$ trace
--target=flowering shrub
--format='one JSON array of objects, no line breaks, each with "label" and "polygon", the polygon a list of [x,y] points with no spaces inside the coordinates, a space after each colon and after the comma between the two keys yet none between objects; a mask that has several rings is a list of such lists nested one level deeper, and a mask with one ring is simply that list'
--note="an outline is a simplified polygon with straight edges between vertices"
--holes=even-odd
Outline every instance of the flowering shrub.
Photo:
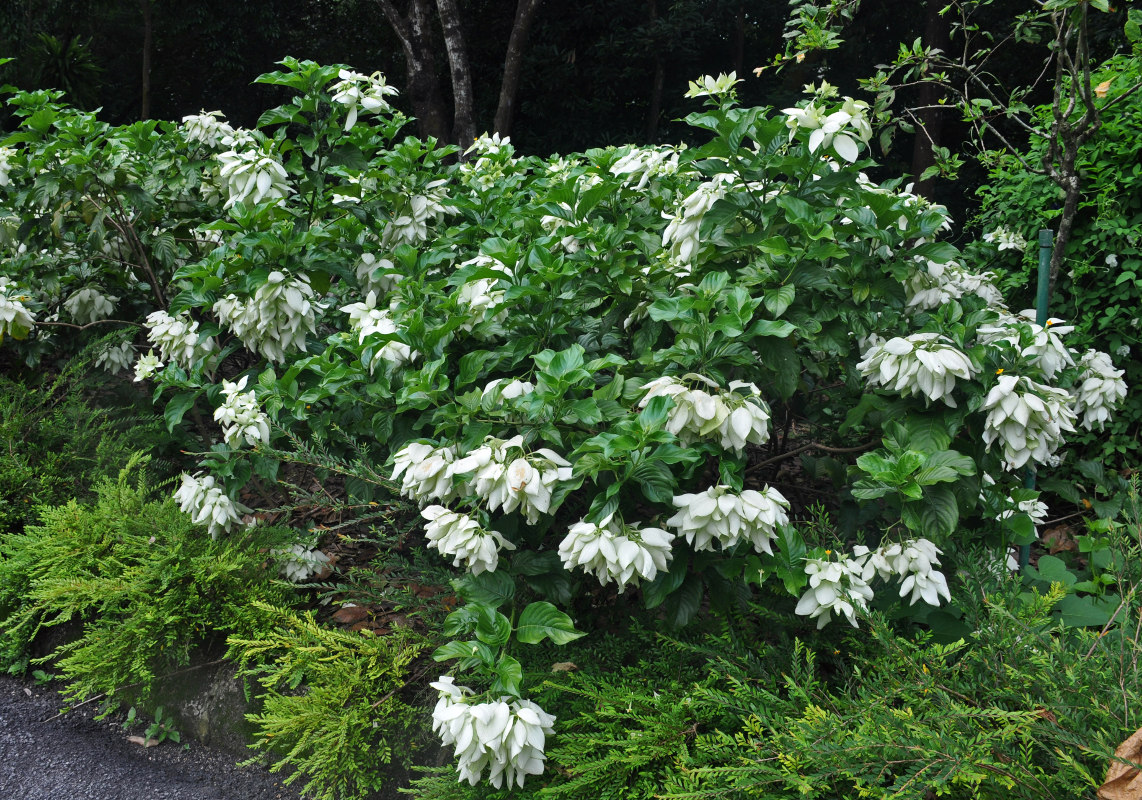
[{"label": "flowering shrub", "polygon": [[[708,105],[688,119],[709,141],[694,148],[607,148],[559,159],[519,158],[506,138],[481,136],[461,164],[446,163],[455,150],[396,136],[405,119],[387,107],[383,80],[287,58],[284,69],[259,79],[297,92],[295,100],[263,114],[257,132],[224,132],[213,113],[161,130],[154,122],[110,130],[41,94],[16,97],[26,125],[14,138],[2,215],[12,225],[57,201],[62,233],[46,232],[4,266],[23,287],[44,263],[56,264],[26,302],[37,315],[58,314],[68,296],[89,285],[141,321],[135,379],[152,381],[172,427],[199,404],[222,426],[198,476],[185,476],[176,499],[213,537],[238,528],[247,509],[235,499],[252,475],[275,475],[275,428],[328,449],[356,501],[400,493],[420,506],[429,546],[464,571],[455,584],[466,604],[448,616],[436,656],[481,689],[467,689],[442,676],[436,730],[457,749],[461,778],[520,784],[543,768],[542,744],[555,722],[525,697],[514,646],[581,636],[567,612],[578,596],[603,596],[608,609],[637,598],[676,625],[695,617],[707,596],[719,608],[744,591],[769,591],[820,628],[838,615],[855,624],[876,597],[874,580],[900,580],[899,599],[935,606],[953,596],[938,560],[940,544],[969,535],[1003,548],[1036,535],[1021,490],[1023,465],[1052,463],[1081,412],[1097,424],[1126,390],[1107,356],[1075,359],[1066,345],[1067,326],[1036,326],[1009,312],[988,273],[974,274],[938,235],[949,224],[945,210],[860,172],[870,132],[865,107],[822,84],[804,106],[782,112],[736,106],[733,75],[703,80],[691,90]],[[91,138],[128,158],[146,198],[124,195],[148,210],[85,220],[72,207],[117,208],[95,172],[55,155]],[[48,338],[29,310],[2,317],[29,359]],[[841,523],[838,536],[806,523],[809,505],[823,494]],[[68,170],[84,201],[66,206],[44,187],[60,185]]]}]

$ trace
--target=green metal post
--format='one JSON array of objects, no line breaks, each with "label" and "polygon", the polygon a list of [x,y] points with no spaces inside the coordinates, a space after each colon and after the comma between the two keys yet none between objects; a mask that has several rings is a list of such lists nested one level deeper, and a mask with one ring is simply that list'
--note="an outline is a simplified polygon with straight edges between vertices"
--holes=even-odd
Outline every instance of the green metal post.
[{"label": "green metal post", "polygon": [[[1039,253],[1036,300],[1036,323],[1041,326],[1045,325],[1048,319],[1049,287],[1049,276],[1053,242],[1053,232],[1047,229],[1041,229],[1039,233]],[[1019,565],[1021,571],[1026,569],[1029,561],[1030,545],[1021,545],[1019,552]],[[1036,484],[1036,473],[1034,467],[1028,465],[1025,475],[1024,486],[1029,489],[1034,489]]]}]

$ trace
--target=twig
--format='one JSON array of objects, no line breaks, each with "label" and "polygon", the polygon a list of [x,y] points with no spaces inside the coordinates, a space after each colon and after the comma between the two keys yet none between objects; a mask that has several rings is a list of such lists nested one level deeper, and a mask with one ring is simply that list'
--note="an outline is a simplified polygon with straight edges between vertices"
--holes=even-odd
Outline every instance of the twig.
[{"label": "twig", "polygon": [[815,449],[822,450],[826,452],[839,454],[861,452],[876,446],[877,441],[870,441],[858,446],[838,448],[814,442],[799,447],[755,464],[746,469],[746,475],[768,465],[792,457],[808,450]]}]

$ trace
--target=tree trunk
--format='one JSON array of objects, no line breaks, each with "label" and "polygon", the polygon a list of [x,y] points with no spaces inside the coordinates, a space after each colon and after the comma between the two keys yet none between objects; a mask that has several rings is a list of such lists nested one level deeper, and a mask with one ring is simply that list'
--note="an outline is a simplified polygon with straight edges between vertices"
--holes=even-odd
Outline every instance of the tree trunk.
[{"label": "tree trunk", "polygon": [[141,95],[141,119],[146,120],[150,118],[151,95],[150,86],[150,79],[153,42],[153,15],[152,0],[139,0],[143,18],[142,76]]},{"label": "tree trunk", "polygon": [[459,11],[455,0],[437,0],[437,7],[440,15],[444,39],[450,67],[454,101],[452,135],[453,141],[465,149],[476,137],[471,73],[466,44],[460,19]]},{"label": "tree trunk", "polygon": [[[935,164],[934,149],[940,145],[944,118],[943,109],[937,107],[941,92],[934,82],[926,81],[920,85],[918,105],[923,109],[919,115],[919,124],[914,136],[914,146],[911,172],[914,180],[913,193],[931,200],[934,196],[934,177],[922,179],[924,171]],[[949,33],[946,21],[939,13],[944,4],[938,0],[928,0],[926,7],[926,19],[923,43],[925,47],[946,50],[949,40]]]},{"label": "tree trunk", "polygon": [[443,141],[448,139],[448,117],[436,72],[436,65],[429,25],[430,8],[427,0],[410,0],[407,16],[400,14],[391,0],[376,0],[400,41],[405,57],[407,73],[407,93],[417,121],[418,131],[423,138],[433,137]]},{"label": "tree trunk", "polygon": [[494,130],[502,136],[510,135],[516,113],[520,74],[524,53],[535,14],[542,0],[518,0],[515,18],[510,36],[505,59],[504,71],[494,125]]}]

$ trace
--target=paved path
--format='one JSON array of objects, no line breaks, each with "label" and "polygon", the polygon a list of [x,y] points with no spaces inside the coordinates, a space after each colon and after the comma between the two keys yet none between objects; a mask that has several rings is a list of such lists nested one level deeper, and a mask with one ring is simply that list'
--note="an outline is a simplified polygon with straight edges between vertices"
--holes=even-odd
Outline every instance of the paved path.
[{"label": "paved path", "polygon": [[[57,693],[0,675],[0,797],[4,800],[298,800],[297,790],[281,786],[281,778],[257,767],[236,768],[236,756],[193,743],[188,750],[170,741],[149,749],[127,741],[128,734],[119,725],[95,722],[89,709],[81,708],[52,720],[62,704]],[[132,733],[141,734],[138,725]]]}]

